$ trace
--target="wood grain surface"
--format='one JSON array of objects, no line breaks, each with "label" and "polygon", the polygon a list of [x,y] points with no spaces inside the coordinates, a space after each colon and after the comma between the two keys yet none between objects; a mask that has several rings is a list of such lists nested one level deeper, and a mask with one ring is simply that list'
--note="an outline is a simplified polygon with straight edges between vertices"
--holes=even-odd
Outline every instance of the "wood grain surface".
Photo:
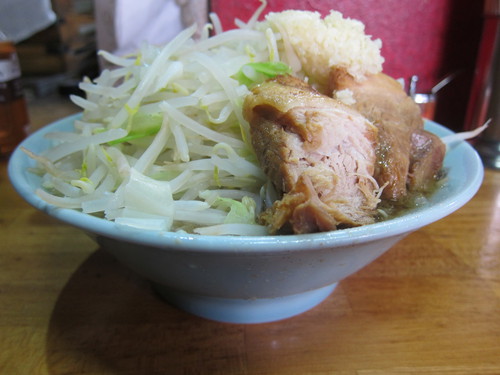
[{"label": "wood grain surface", "polygon": [[[500,374],[500,172],[488,170],[479,193],[462,209],[442,220],[410,235],[373,263],[340,283],[332,295],[319,306],[297,317],[275,323],[246,325],[216,323],[189,315],[166,304],[153,292],[148,282],[126,269],[80,231],[52,219],[30,207],[15,193],[6,176],[6,161],[1,161],[0,170],[0,374],[195,374],[378,375],[481,375]],[[56,98],[29,103],[32,122],[35,129],[77,110],[69,103]]]}]

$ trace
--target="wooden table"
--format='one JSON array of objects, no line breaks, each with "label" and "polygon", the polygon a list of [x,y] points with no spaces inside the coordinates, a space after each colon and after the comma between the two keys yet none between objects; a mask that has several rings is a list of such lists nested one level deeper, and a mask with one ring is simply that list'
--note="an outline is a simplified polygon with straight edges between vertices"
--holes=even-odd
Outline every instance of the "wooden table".
[{"label": "wooden table", "polygon": [[[483,185],[476,197],[456,213],[407,237],[376,261],[344,281],[324,303],[300,316],[279,322],[259,325],[239,325],[218,323],[191,316],[164,303],[152,290],[149,283],[124,268],[80,231],[52,219],[30,207],[14,192],[6,176],[6,164],[3,160],[0,165],[0,374],[191,374],[382,375],[477,375],[500,374],[500,172],[487,170]],[[31,103],[30,111],[35,128],[77,110],[66,102],[45,100]]]}]

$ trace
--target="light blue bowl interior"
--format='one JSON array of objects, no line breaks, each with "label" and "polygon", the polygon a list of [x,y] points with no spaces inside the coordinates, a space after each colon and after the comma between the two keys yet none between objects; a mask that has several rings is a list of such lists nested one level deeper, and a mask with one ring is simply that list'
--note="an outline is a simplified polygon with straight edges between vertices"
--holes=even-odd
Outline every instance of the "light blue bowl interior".
[{"label": "light blue bowl interior", "polygon": [[[29,204],[53,217],[91,233],[122,241],[170,249],[194,248],[200,251],[241,251],[262,252],[286,250],[288,251],[301,250],[305,247],[330,247],[352,245],[413,231],[447,216],[468,202],[476,193],[482,182],[484,170],[478,154],[467,142],[459,142],[451,146],[444,161],[444,167],[448,173],[445,185],[430,197],[428,204],[412,210],[403,216],[382,222],[360,227],[324,233],[301,235],[263,236],[258,237],[214,236],[204,236],[181,233],[144,231],[121,227],[112,222],[74,210],[57,208],[41,200],[34,192],[40,185],[40,178],[27,170],[36,164],[20,149],[23,147],[37,153],[49,147],[52,143],[43,136],[51,131],[72,131],[74,121],[82,115],[76,114],[53,123],[32,134],[15,150],[10,159],[8,169],[9,176],[13,185],[17,191]],[[448,129],[434,122],[426,121],[426,129],[442,137],[453,133]]]}]

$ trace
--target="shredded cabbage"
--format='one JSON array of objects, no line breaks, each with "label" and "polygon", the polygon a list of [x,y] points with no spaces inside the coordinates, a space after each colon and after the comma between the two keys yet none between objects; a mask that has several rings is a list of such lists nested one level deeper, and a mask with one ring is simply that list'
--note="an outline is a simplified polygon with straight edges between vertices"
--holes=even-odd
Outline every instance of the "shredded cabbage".
[{"label": "shredded cabbage", "polygon": [[[101,56],[115,66],[112,70],[105,70],[95,79],[84,78],[79,87],[85,92],[85,97],[71,96],[71,100],[82,109],[81,119],[75,121],[73,132],[55,132],[47,135],[55,144],[40,155],[25,151],[38,162],[34,171],[42,176],[42,184],[35,194],[55,206],[76,209],[114,221],[119,225],[157,231],[183,231],[191,233],[237,235],[261,235],[267,233],[266,228],[256,223],[256,219],[266,204],[260,196],[269,184],[249,143],[249,126],[242,116],[242,103],[251,86],[275,75],[290,72],[290,67],[280,60],[277,45],[280,35],[269,30],[255,30],[255,17],[235,30],[222,31],[216,15],[211,15],[213,25],[207,25],[199,40],[194,39],[195,27],[188,28],[164,46],[143,45],[134,55],[120,57],[101,50]],[[215,30],[214,35],[209,37],[208,30]]]}]

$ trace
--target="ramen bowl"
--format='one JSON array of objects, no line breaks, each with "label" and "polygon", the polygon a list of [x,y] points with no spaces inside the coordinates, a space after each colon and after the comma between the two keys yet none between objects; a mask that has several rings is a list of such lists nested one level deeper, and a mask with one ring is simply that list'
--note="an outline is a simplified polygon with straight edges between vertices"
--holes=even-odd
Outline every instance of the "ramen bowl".
[{"label": "ramen bowl", "polygon": [[[9,177],[17,192],[32,206],[61,221],[81,229],[126,266],[151,282],[165,301],[185,311],[211,320],[234,323],[264,323],[289,318],[313,308],[331,295],[337,284],[373,261],[407,235],[452,213],[468,202],[476,193],[482,182],[483,166],[475,150],[467,143],[462,141],[450,146],[443,165],[447,173],[445,184],[429,197],[427,203],[407,211],[399,217],[365,226],[329,232],[298,235],[248,236],[208,236],[132,229],[101,218],[70,209],[57,208],[40,199],[34,192],[40,185],[40,178],[28,171],[35,164],[20,148],[16,149],[9,161]],[[70,116],[43,128],[29,137],[21,145],[37,154],[51,145],[44,135],[54,131],[71,131],[76,116]],[[441,125],[428,121],[425,128],[442,137],[453,133]]]}]

